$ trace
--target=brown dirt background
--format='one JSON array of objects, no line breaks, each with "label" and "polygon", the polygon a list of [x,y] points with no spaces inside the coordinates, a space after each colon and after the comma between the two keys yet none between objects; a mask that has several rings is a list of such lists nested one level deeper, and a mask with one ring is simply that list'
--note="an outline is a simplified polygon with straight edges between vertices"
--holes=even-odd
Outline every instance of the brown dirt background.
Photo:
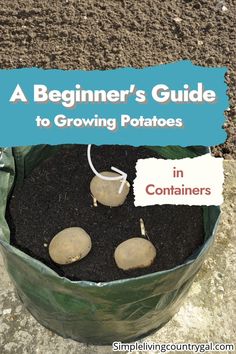
[{"label": "brown dirt background", "polygon": [[36,1],[32,0],[0,0],[0,68],[36,67],[68,69],[108,69],[120,67],[142,67],[171,62],[183,59],[189,59],[195,64],[206,66],[227,66],[228,70],[226,81],[229,87],[230,109],[226,111],[226,119],[224,127],[228,134],[228,138],[225,143],[212,149],[215,156],[222,156],[226,159],[236,159],[236,99],[235,95],[236,81],[236,0],[177,0],[173,1],[161,0],[154,1],[150,0],[137,1],[123,0],[63,0],[59,1],[51,0]]}]

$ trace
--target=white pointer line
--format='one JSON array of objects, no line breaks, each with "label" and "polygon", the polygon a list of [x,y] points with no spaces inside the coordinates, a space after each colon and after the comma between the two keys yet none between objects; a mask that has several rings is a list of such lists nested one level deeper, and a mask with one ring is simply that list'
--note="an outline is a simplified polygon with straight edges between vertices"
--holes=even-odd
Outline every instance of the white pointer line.
[{"label": "white pointer line", "polygon": [[89,144],[87,150],[87,154],[88,162],[91,168],[95,175],[104,180],[112,181],[115,180],[122,180],[118,193],[120,194],[122,191],[126,182],[127,178],[127,174],[124,172],[115,167],[112,166],[111,169],[112,170],[120,174],[120,176],[114,177],[110,177],[101,175],[95,168],[92,162],[91,157],[91,144]]}]

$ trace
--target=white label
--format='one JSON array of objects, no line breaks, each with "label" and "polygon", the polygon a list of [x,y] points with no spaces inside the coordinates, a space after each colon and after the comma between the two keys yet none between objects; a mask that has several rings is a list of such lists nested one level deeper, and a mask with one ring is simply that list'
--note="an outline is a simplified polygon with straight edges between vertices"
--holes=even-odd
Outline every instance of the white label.
[{"label": "white label", "polygon": [[201,205],[220,205],[223,201],[223,184],[224,180],[223,165],[223,158],[215,158],[208,154],[194,158],[186,158],[178,160],[166,160],[154,158],[142,159],[138,160],[136,166],[136,178],[134,181],[135,206],[145,206],[158,204]]}]

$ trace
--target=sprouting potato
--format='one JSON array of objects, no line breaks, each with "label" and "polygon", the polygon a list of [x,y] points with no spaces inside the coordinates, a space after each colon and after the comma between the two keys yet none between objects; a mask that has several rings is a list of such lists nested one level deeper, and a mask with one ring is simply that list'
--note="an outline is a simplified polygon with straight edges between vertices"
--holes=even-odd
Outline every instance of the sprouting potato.
[{"label": "sprouting potato", "polygon": [[127,240],[118,245],[114,253],[115,261],[119,269],[128,270],[149,267],[153,262],[156,256],[156,250],[153,244],[148,240],[141,237],[134,237]]},{"label": "sprouting potato", "polygon": [[80,260],[86,256],[90,252],[92,245],[90,237],[85,230],[79,227],[71,227],[63,230],[54,236],[49,245],[49,254],[52,260],[56,263],[62,265],[69,264]]},{"label": "sprouting potato", "polygon": [[[121,193],[119,193],[120,185],[121,187],[122,180],[104,180],[98,177],[99,176],[94,176],[90,184],[90,190],[93,197],[99,202],[104,205],[112,207],[116,207],[122,205],[124,202],[128,194],[130,189],[130,185],[126,180],[126,182],[123,189]],[[120,175],[114,172],[105,171],[100,173],[101,175],[109,177],[115,177],[120,176]]]}]

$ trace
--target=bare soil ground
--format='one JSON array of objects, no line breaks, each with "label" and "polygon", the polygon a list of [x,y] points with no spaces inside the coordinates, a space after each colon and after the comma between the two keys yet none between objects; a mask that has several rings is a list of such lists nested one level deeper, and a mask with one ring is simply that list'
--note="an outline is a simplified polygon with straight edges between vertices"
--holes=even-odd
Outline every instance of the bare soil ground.
[{"label": "bare soil ground", "polygon": [[0,68],[33,67],[72,69],[108,69],[120,67],[142,67],[184,59],[189,59],[195,64],[206,66],[227,66],[228,70],[226,80],[229,86],[228,94],[230,99],[230,108],[226,113],[224,128],[228,134],[228,138],[225,143],[211,149],[216,156],[222,156],[226,159],[236,159],[236,99],[235,95],[236,45],[235,17],[236,9],[236,0],[154,0],[133,1],[129,0],[40,0],[0,0]]}]

